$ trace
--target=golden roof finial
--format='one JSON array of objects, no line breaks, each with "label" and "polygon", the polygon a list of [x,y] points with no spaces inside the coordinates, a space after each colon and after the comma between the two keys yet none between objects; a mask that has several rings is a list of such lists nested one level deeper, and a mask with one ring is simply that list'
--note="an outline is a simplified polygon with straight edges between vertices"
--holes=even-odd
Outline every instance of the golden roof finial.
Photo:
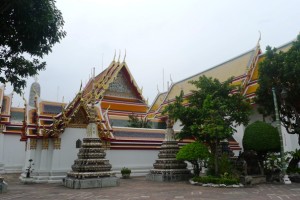
[{"label": "golden roof finial", "polygon": [[261,40],[261,32],[259,31],[258,30],[259,34],[259,38],[257,42],[257,45],[258,47]]},{"label": "golden roof finial", "polygon": [[120,62],[121,50],[119,50],[119,53],[118,62]]},{"label": "golden roof finial", "polygon": [[111,105],[109,103],[109,105],[103,115],[104,116],[106,116],[107,115]]},{"label": "golden roof finial", "polygon": [[81,82],[79,92],[81,92],[82,88],[82,79]]},{"label": "golden roof finial", "polygon": [[126,56],[126,48],[125,50],[125,54],[123,60],[123,62],[125,62]]},{"label": "golden roof finial", "polygon": [[113,57],[113,62],[115,62],[116,54],[116,50],[115,48],[114,59]]}]

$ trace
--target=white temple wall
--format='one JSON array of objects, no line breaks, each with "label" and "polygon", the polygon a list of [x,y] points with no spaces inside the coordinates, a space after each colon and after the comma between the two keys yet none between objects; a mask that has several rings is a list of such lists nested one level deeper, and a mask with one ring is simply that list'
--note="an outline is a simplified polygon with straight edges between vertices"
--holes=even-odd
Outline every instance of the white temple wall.
[{"label": "white temple wall", "polygon": [[140,176],[144,175],[148,173],[150,169],[152,169],[156,159],[158,159],[158,155],[159,151],[157,150],[106,150],[106,158],[109,159],[110,163],[112,166],[112,171],[119,173],[122,168],[125,167],[130,168],[132,171],[132,176]]},{"label": "white temple wall", "polygon": [[[42,149],[42,140],[38,140],[37,143],[36,149],[29,149],[29,145],[26,154],[26,163],[23,169],[22,177],[24,178],[26,175],[26,169],[29,165],[28,159],[32,158],[34,163],[32,176],[35,182],[60,182],[63,177],[65,177],[67,172],[71,171],[71,167],[74,163],[74,160],[78,158],[77,153],[79,152],[79,148],[76,148],[76,142],[78,139],[82,140],[86,135],[86,129],[80,128],[66,128],[64,133],[60,135],[61,139],[61,149],[54,149],[53,141],[49,139],[49,145],[48,149]],[[124,167],[129,167],[132,171],[132,176],[141,176],[147,174],[149,170],[153,168],[153,164],[158,157],[158,150],[125,150],[106,150],[106,157],[112,165],[112,171],[116,172],[119,177],[120,175],[120,170]]]},{"label": "white temple wall", "polygon": [[[295,149],[299,149],[300,147],[298,143],[298,135],[288,134],[286,130],[283,126],[281,126],[281,130],[283,135],[284,151],[294,151]],[[242,146],[242,141],[244,133],[245,127],[242,125],[237,127],[237,131],[233,136],[236,141],[239,142],[241,148]],[[263,116],[259,113],[258,112],[256,107],[255,105],[252,114],[251,112],[250,118],[249,125],[257,121],[263,121]],[[266,122],[271,124],[272,126],[276,127],[276,122],[270,117],[266,117],[265,120]]]},{"label": "white temple wall", "polygon": [[53,150],[52,171],[55,172],[59,172],[61,171],[66,172],[71,170],[71,165],[75,164],[74,163],[74,160],[77,159],[77,154],[79,150],[80,149],[76,149],[76,142],[79,138],[82,141],[83,138],[86,137],[86,129],[84,128],[66,128],[63,134],[60,135],[61,139],[61,145],[60,149],[57,149]]},{"label": "white temple wall", "polygon": [[1,131],[0,134],[0,173],[4,173],[5,172],[4,169],[4,162],[3,158],[4,154],[4,133],[3,135]]},{"label": "white temple wall", "polygon": [[[295,151],[295,149],[300,149],[300,147],[298,143],[298,135],[290,134],[288,134],[286,130],[282,125],[281,129],[283,134],[284,150],[285,151]],[[238,142],[243,151],[242,141],[244,134],[245,128],[247,128],[243,125],[239,125],[241,126],[237,126],[236,129],[237,131],[233,134],[233,138]],[[263,117],[262,115],[258,113],[257,108],[254,104],[252,112],[250,116],[249,123],[250,124],[254,123],[256,121],[263,121]],[[174,123],[173,129],[179,131],[183,128],[179,125],[182,123],[178,120]],[[276,126],[276,124],[271,117],[266,117],[265,120],[266,122],[271,123],[275,128]],[[237,156],[239,152],[240,151],[234,151],[235,155]]]},{"label": "white temple wall", "polygon": [[0,141],[1,139],[0,146],[0,173],[1,171],[1,162],[2,164],[2,172],[7,173],[12,173],[21,172],[24,164],[25,154],[25,142],[21,142],[20,139],[20,135],[6,134],[0,134]]}]

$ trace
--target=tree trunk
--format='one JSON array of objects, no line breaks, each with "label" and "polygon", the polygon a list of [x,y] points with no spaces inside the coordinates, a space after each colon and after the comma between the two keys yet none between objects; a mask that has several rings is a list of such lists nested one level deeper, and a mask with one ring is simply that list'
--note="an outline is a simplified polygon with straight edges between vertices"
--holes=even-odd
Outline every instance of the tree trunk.
[{"label": "tree trunk", "polygon": [[191,161],[191,162],[193,166],[194,174],[195,176],[199,176],[200,172],[199,163],[196,161]]},{"label": "tree trunk", "polygon": [[259,154],[257,155],[258,157],[258,163],[261,175],[264,175],[264,166],[263,162],[264,160],[264,156],[263,156]]},{"label": "tree trunk", "polygon": [[217,176],[219,172],[218,166],[219,168],[218,163],[218,141],[216,138],[215,143],[215,153],[214,158],[215,172],[216,177]]}]

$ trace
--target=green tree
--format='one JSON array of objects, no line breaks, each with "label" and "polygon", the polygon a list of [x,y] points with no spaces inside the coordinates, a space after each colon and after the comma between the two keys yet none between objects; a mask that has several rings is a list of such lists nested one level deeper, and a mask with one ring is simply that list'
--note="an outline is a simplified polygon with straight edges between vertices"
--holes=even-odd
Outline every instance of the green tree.
[{"label": "green tree", "polygon": [[279,152],[280,150],[280,142],[278,130],[276,128],[269,124],[261,121],[257,121],[253,123],[246,127],[242,141],[243,145],[245,151],[249,151],[252,150],[256,152],[258,157],[258,160],[260,165],[260,169],[262,174],[264,173],[264,162],[266,159],[267,153],[272,152]]},{"label": "green tree", "polygon": [[199,160],[200,161],[206,160],[209,158],[210,154],[207,147],[203,144],[198,142],[193,142],[182,147],[179,151],[176,156],[176,159],[190,162],[193,166],[193,168],[195,176],[198,176],[200,172]]},{"label": "green tree", "polygon": [[20,0],[2,0],[0,7],[0,73],[1,71],[0,82],[5,84],[5,83],[10,82],[16,92],[20,94],[22,89],[26,86],[26,77],[38,74],[38,71],[45,69],[46,63],[39,60],[45,55],[51,52],[53,45],[61,40],[66,34],[66,32],[62,30],[64,23],[61,12],[55,7],[55,0],[28,0],[24,1]]},{"label": "green tree", "polygon": [[[288,133],[295,134],[299,135],[300,131],[300,84],[299,73],[300,75],[300,35],[298,35],[297,40],[292,43],[292,47],[286,52],[279,51],[275,48],[267,47],[266,52],[264,56],[264,60],[260,63],[259,68],[259,76],[258,81],[259,87],[256,92],[257,97],[256,102],[260,107],[259,111],[265,116],[272,115],[274,116],[274,106],[272,92],[272,88],[275,88],[279,106],[280,110],[280,118]],[[284,102],[281,94],[283,91],[286,92]],[[300,137],[298,142],[300,145]]]},{"label": "green tree", "polygon": [[150,122],[147,117],[142,117],[141,115],[140,119],[136,114],[133,113],[127,117],[129,117],[128,123],[128,127],[141,128],[151,128],[151,126]]},{"label": "green tree", "polygon": [[222,83],[216,79],[209,78],[205,76],[200,76],[198,81],[191,81],[191,84],[195,85],[197,90],[192,91],[191,95],[188,99],[189,104],[186,107],[182,105],[183,101],[183,92],[178,96],[173,104],[170,104],[165,108],[163,113],[169,114],[167,115],[175,120],[180,120],[183,126],[182,130],[178,133],[178,138],[194,138],[198,141],[207,143],[215,159],[214,163],[215,165],[215,174],[218,175],[218,150],[221,140],[226,139],[233,135],[236,126],[243,124],[247,124],[251,108],[250,105],[240,93],[233,93],[232,91],[237,88],[231,85],[232,80],[231,78]]}]

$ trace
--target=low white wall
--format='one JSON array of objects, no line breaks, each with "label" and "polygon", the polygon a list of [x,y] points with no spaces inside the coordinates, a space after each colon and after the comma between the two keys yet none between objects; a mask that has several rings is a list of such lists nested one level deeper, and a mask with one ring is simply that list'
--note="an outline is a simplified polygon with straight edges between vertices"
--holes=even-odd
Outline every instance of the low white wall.
[{"label": "low white wall", "polygon": [[131,169],[132,171],[132,176],[136,176],[148,174],[149,170],[153,168],[153,165],[156,159],[158,159],[158,150],[107,150],[106,153],[106,158],[109,159],[111,165],[112,163],[112,170],[116,172],[116,173],[120,173],[121,168],[126,167]]},{"label": "low white wall", "polygon": [[82,128],[66,128],[63,134],[61,134],[61,149],[55,149],[53,150],[52,169],[53,172],[58,172],[62,171],[66,172],[71,170],[71,166],[74,164],[74,160],[77,159],[77,154],[79,151],[79,149],[76,149],[76,142],[79,138],[82,141],[83,138],[86,137],[86,129]]},{"label": "low white wall", "polygon": [[1,134],[1,138],[0,149],[1,152],[0,163],[2,163],[2,172],[7,173],[18,173],[22,171],[22,168],[24,164],[25,156],[25,142],[20,142],[20,135],[6,134]]},{"label": "low white wall", "polygon": [[[65,178],[67,172],[71,171],[71,167],[74,163],[74,160],[78,158],[77,155],[79,151],[79,148],[76,148],[76,142],[78,139],[82,140],[86,135],[86,129],[74,128],[67,128],[61,136],[61,149],[53,149],[53,144],[51,139],[49,142],[49,146],[48,150],[42,150],[42,140],[38,140],[37,146],[36,150],[28,150],[26,153],[26,163],[24,167],[22,176],[24,177],[26,173],[26,169],[29,164],[28,161],[31,157],[35,165],[33,167],[34,170],[32,175],[36,182],[51,182],[60,181],[64,176]],[[141,176],[147,174],[149,170],[153,168],[153,164],[158,157],[158,150],[106,150],[106,157],[109,161],[112,166],[112,171],[116,173],[120,177],[120,170],[124,167],[129,167],[132,171],[132,176]]]}]

